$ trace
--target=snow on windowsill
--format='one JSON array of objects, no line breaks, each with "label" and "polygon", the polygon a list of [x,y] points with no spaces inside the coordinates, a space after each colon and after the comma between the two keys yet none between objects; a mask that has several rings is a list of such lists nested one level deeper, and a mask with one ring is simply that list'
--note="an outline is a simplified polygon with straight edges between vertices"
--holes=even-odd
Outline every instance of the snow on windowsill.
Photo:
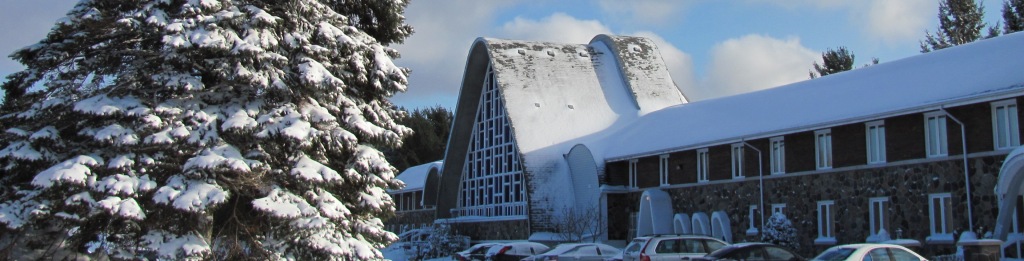
[{"label": "snow on windowsill", "polygon": [[926,237],[926,240],[927,244],[952,244],[956,242],[953,235],[951,234],[933,234],[930,236]]},{"label": "snow on windowsill", "polygon": [[836,238],[832,237],[819,237],[814,240],[814,245],[835,245],[838,243],[837,242]]},{"label": "snow on windowsill", "polygon": [[746,231],[746,235],[749,236],[754,236],[758,234],[759,232],[760,231],[756,228],[752,227],[747,230]]}]

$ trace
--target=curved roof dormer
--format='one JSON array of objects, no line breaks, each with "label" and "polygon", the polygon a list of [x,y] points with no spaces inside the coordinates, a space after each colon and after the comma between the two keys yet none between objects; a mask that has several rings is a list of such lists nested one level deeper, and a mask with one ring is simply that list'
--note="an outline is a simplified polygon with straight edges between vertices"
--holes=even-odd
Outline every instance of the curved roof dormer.
[{"label": "curved roof dormer", "polygon": [[625,36],[615,36],[602,34],[593,38],[589,44],[604,43],[614,54],[618,67],[626,86],[632,93],[635,101],[642,114],[659,110],[666,107],[686,103],[687,99],[679,90],[672,79],[667,66],[658,48],[649,38]]}]

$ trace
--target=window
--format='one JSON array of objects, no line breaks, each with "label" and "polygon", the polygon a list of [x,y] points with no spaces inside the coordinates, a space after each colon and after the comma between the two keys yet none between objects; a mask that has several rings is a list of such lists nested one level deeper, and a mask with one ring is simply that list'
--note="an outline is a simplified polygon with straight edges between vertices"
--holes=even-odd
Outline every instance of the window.
[{"label": "window", "polygon": [[925,114],[926,153],[927,157],[948,156],[948,145],[946,121],[946,113],[939,111],[941,112],[933,112]]},{"label": "window", "polygon": [[817,205],[818,213],[818,238],[813,242],[817,245],[832,245],[836,244],[835,231],[835,220],[836,214],[834,206],[835,202],[831,200],[825,201],[818,201]]},{"label": "window", "polygon": [[669,169],[668,162],[669,156],[670,155],[666,154],[665,155],[661,155],[659,158],[659,176],[660,184],[661,186],[665,186],[669,185]]},{"label": "window", "polygon": [[877,164],[886,162],[885,126],[884,121],[880,120],[866,123],[867,160],[869,164]]},{"label": "window", "polygon": [[786,208],[786,204],[785,203],[782,203],[778,204],[772,204],[772,213],[773,215],[777,213],[784,214],[784,209]]},{"label": "window", "polygon": [[521,162],[515,140],[512,134],[502,96],[496,83],[492,69],[488,68],[476,113],[467,151],[465,163],[462,169],[457,211],[460,216],[526,216],[526,186]]},{"label": "window", "polygon": [[889,203],[889,197],[876,197],[869,200],[870,229],[868,237],[866,241],[872,243],[884,241],[889,239],[888,234],[889,229],[888,228],[887,211]]},{"label": "window", "polygon": [[743,178],[744,174],[743,173],[743,163],[744,159],[743,157],[744,147],[744,143],[736,143],[732,145],[732,176],[734,179]]},{"label": "window", "polygon": [[747,231],[746,232],[747,235],[754,235],[758,234],[758,230],[756,221],[758,212],[757,211],[758,208],[757,205],[750,205],[748,209],[748,216],[749,226]]},{"label": "window", "polygon": [[637,166],[638,160],[636,159],[631,159],[629,162],[628,174],[629,176],[629,187],[632,188],[636,188],[638,187],[637,172]]},{"label": "window", "polygon": [[830,129],[826,129],[822,130],[815,131],[816,151],[816,163],[817,169],[832,169],[832,140],[831,133]]},{"label": "window", "polygon": [[953,225],[952,216],[951,193],[939,193],[929,195],[929,213],[931,228],[931,235],[925,240],[931,243],[945,243],[950,244],[954,242],[953,231],[952,229]]},{"label": "window", "polygon": [[697,174],[698,182],[705,182],[709,181],[708,168],[709,157],[707,148],[697,150]]},{"label": "window", "polygon": [[1020,145],[1020,137],[1018,115],[1016,101],[1012,99],[992,103],[993,123],[993,130],[995,146],[996,149],[1010,149]]},{"label": "window", "polygon": [[785,145],[783,137],[776,137],[770,139],[771,149],[770,158],[770,162],[771,174],[781,174],[785,173]]}]

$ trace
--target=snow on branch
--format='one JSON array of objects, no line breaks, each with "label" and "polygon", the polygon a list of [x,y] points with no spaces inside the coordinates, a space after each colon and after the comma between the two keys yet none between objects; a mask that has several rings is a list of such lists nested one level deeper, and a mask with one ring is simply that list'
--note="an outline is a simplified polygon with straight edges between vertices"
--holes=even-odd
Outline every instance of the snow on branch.
[{"label": "snow on branch", "polygon": [[101,159],[91,156],[80,155],[53,166],[36,175],[31,184],[41,187],[46,188],[52,187],[56,183],[67,183],[85,186],[88,179],[92,176],[92,171],[90,167],[99,165],[104,163]]},{"label": "snow on branch", "polygon": [[168,180],[166,185],[158,189],[153,198],[155,203],[170,205],[174,208],[191,212],[202,212],[213,206],[225,202],[229,196],[228,191],[217,185],[205,181],[187,180],[182,175],[175,175]]}]

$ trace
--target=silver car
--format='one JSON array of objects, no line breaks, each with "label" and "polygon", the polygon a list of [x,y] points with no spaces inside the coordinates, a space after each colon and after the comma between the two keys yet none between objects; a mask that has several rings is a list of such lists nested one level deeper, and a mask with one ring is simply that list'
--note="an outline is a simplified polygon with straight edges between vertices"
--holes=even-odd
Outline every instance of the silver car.
[{"label": "silver car", "polygon": [[728,245],[728,243],[712,237],[697,235],[657,235],[659,236],[639,237],[635,238],[623,251],[623,261],[652,261],[669,260],[676,261],[686,258],[702,257],[711,252],[715,251]]}]

